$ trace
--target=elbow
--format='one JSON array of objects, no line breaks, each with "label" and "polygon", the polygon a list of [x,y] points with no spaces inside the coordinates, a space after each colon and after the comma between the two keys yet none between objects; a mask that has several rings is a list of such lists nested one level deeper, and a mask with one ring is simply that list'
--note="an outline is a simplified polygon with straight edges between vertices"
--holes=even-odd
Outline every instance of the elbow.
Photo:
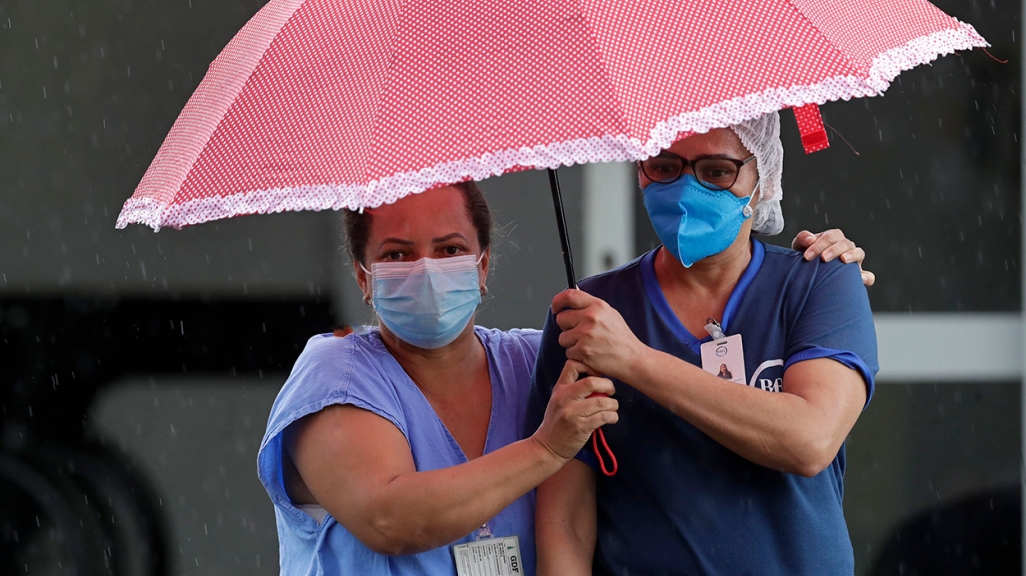
[{"label": "elbow", "polygon": [[821,438],[801,442],[801,448],[792,452],[790,461],[784,471],[804,477],[809,478],[816,476],[832,464],[838,453],[840,446]]},{"label": "elbow", "polygon": [[416,550],[412,550],[402,542],[393,539],[382,537],[372,537],[368,538],[358,538],[368,549],[377,554],[389,556],[396,556],[416,553]]},{"label": "elbow", "polygon": [[351,530],[360,542],[375,553],[390,556],[415,554],[429,550],[433,547],[423,538],[418,537],[420,531],[410,526],[409,522],[405,522],[400,518],[393,518],[383,515],[376,515],[362,531]]},{"label": "elbow", "polygon": [[813,460],[797,463],[794,469],[791,473],[807,478],[811,478],[817,475],[827,468],[832,461],[832,459],[828,461]]}]

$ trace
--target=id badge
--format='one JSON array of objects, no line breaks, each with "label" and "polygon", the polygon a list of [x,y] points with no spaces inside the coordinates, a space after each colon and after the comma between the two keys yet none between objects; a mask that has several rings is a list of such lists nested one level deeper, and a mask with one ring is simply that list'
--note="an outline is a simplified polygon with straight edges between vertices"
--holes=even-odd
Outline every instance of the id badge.
[{"label": "id badge", "polygon": [[488,538],[453,546],[453,550],[457,572],[457,576],[519,576],[523,574],[522,559],[520,552],[518,535],[498,538]]},{"label": "id badge", "polygon": [[702,344],[700,348],[703,370],[720,378],[744,385],[747,384],[743,351],[742,338],[739,333],[731,336],[710,341]]}]

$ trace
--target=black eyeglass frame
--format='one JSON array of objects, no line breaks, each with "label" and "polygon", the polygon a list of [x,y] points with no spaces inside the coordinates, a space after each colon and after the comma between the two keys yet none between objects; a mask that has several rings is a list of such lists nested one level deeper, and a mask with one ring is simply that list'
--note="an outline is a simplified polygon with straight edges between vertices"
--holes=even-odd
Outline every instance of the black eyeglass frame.
[{"label": "black eyeglass frame", "polygon": [[[735,184],[739,176],[741,168],[757,158],[755,153],[743,160],[725,157],[705,157],[691,160],[669,152],[664,151],[652,158],[663,157],[670,157],[675,158],[681,161],[682,165],[680,173],[674,178],[667,180],[661,180],[651,177],[645,170],[644,165],[645,161],[638,161],[639,168],[646,177],[653,183],[669,184],[677,181],[683,176],[689,166],[691,167],[696,179],[700,185],[707,189],[717,191],[727,190]],[[724,187],[711,185],[698,178],[696,168],[696,164],[704,160],[721,160],[733,163],[737,169],[734,179],[729,185]]]}]

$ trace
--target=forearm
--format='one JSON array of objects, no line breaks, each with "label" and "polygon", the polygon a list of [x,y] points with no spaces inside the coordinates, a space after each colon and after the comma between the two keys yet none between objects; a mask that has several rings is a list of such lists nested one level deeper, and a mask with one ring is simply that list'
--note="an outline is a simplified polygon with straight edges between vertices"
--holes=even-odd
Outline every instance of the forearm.
[{"label": "forearm", "polygon": [[642,360],[633,367],[626,382],[653,400],[693,425],[730,450],[757,464],[782,471],[805,475],[814,475],[833,458],[846,432],[842,423],[829,421],[828,415],[804,398],[786,391],[773,393],[742,385],[730,385],[699,368],[671,355],[649,348]]},{"label": "forearm", "polygon": [[538,487],[536,518],[536,544],[538,561],[537,576],[583,576],[592,574],[592,565],[597,533],[597,523],[594,472],[580,461],[574,460]]},{"label": "forearm", "polygon": [[462,538],[482,525],[561,468],[566,461],[554,455],[541,444],[530,438],[512,444],[463,464],[436,470],[403,474],[389,482],[373,497],[373,524],[377,545],[372,547],[390,554],[410,554],[432,549]]}]

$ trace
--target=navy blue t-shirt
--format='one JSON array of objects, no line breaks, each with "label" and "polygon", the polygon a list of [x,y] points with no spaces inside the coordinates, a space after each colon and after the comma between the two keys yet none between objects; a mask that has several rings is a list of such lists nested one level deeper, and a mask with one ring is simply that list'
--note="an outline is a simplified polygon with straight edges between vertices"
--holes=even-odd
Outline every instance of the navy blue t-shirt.
[{"label": "navy blue t-shirt", "polygon": [[[598,537],[594,574],[743,575],[747,574],[850,575],[854,571],[853,554],[842,510],[844,447],[827,469],[810,479],[757,465],[728,450],[695,427],[622,382],[616,380],[620,422],[603,430],[620,467],[611,479],[597,472]],[[728,301],[721,324],[726,335],[742,334],[748,385],[778,394],[785,369],[797,361],[830,357],[861,373],[867,387],[867,401],[872,396],[877,363],[875,332],[869,304],[858,266],[805,261],[799,253],[754,241],[752,259]],[[649,346],[701,367],[700,345],[711,338],[696,339],[674,315],[654,276],[654,250],[618,269],[580,282],[580,289],[601,298],[618,310],[636,336]],[[567,357],[557,340],[560,330],[549,313],[533,377],[538,394],[531,407],[538,422]],[[589,444],[579,457],[595,469],[597,465]],[[723,385],[741,385],[724,380]]]}]

